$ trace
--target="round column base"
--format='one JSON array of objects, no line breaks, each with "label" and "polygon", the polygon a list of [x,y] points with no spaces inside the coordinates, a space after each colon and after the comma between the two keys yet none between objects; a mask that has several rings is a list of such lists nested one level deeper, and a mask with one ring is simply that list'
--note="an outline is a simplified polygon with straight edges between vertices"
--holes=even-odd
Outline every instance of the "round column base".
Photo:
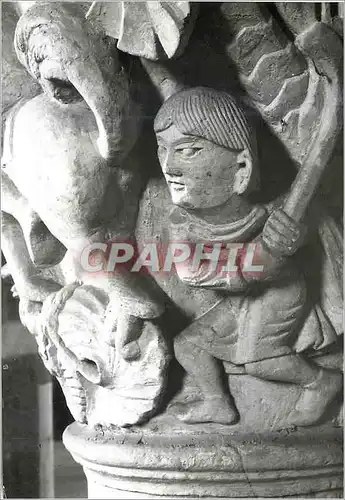
[{"label": "round column base", "polygon": [[342,429],[327,425],[304,429],[293,429],[262,434],[245,434],[238,432],[230,434],[229,427],[219,425],[199,426],[177,426],[172,423],[163,430],[152,425],[134,429],[92,429],[74,422],[64,433],[64,443],[76,461],[82,465],[88,480],[89,498],[129,499],[162,498],[196,499],[202,497],[212,499],[244,497],[279,497],[342,498],[343,475],[342,456]]}]

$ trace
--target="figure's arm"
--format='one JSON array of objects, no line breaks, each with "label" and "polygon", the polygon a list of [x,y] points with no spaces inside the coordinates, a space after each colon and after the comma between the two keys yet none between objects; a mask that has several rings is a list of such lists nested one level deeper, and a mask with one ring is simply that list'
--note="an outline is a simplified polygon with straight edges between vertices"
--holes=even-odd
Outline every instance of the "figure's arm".
[{"label": "figure's arm", "polygon": [[200,288],[204,288],[222,291],[226,291],[232,293],[240,293],[246,290],[249,285],[240,272],[233,273],[226,273],[216,274],[212,277],[204,280],[199,280],[196,282],[184,280],[183,281],[190,286]]},{"label": "figure's arm", "polygon": [[306,237],[306,228],[301,224],[296,223],[281,209],[276,209],[268,219],[261,234],[253,241],[244,245],[236,260],[237,271],[215,273],[213,277],[208,276],[203,281],[199,279],[196,286],[226,291],[232,293],[240,293],[245,292],[248,288],[256,283],[269,283],[280,280],[289,276],[291,272],[290,257],[305,243]]},{"label": "figure's arm", "polygon": [[270,282],[275,281],[289,274],[289,258],[301,247],[305,244],[307,235],[307,230],[305,225],[296,222],[286,214],[284,210],[280,208],[272,213],[268,219],[259,238],[255,242],[255,249],[253,263],[256,266],[261,266],[261,270],[253,272],[247,270],[244,264],[245,254],[244,255],[240,267],[243,277],[248,284],[254,282]]}]

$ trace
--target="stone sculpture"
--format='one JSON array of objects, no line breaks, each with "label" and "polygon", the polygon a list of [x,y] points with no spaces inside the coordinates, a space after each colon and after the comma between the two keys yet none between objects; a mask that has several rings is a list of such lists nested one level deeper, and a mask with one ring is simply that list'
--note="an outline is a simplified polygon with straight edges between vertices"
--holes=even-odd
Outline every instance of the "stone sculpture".
[{"label": "stone sculpture", "polygon": [[[342,114],[342,72],[341,9],[329,4],[267,4],[221,2],[214,5],[185,2],[19,2],[5,5],[6,37],[5,121],[2,166],[2,247],[7,263],[2,275],[11,277],[22,321],[36,338],[43,362],[60,383],[76,422],[65,433],[65,444],[88,475],[90,498],[119,498],[124,491],[129,498],[198,497],[313,495],[339,496],[341,485],[339,431],[342,378],[342,272],[341,195],[337,175],[340,170]],[[24,73],[14,55],[31,75]],[[13,5],[21,15],[17,21]]]},{"label": "stone sculpture", "polygon": [[[111,293],[111,288],[118,291],[114,300],[128,305],[130,313],[123,311],[122,316],[127,319],[119,322],[123,327],[121,343],[119,334],[116,339],[118,347],[128,350],[124,355],[129,358],[137,356],[138,346],[131,344],[142,333],[142,326],[138,326],[139,318],[153,318],[161,314],[163,306],[158,297],[151,302],[149,288],[156,288],[153,280],[144,279],[148,286],[141,288],[141,275],[91,275],[83,276],[83,269],[78,269],[78,256],[83,247],[95,241],[107,241],[112,238],[127,239],[132,233],[141,185],[134,162],[129,159],[125,165],[127,154],[137,137],[137,117],[135,108],[131,103],[127,79],[113,53],[110,40],[99,37],[91,24],[84,20],[80,5],[66,4],[52,8],[50,4],[42,4],[33,7],[22,16],[16,28],[15,46],[19,58],[41,85],[45,93],[25,103],[18,103],[11,111],[5,132],[7,139],[3,165],[6,195],[12,202],[13,207],[4,208],[9,217],[17,215],[16,211],[23,213],[23,207],[16,207],[13,198],[20,204],[27,204],[33,215],[24,214],[23,235],[27,233],[40,242],[39,248],[26,238],[28,252],[45,254],[33,261],[40,265],[55,264],[57,258],[61,260],[61,251],[56,255],[55,247],[61,245],[71,253],[77,279],[93,283],[95,278],[101,288]],[[20,296],[36,301],[51,293],[53,284],[32,274],[32,256],[24,254],[22,244],[14,248],[9,258],[18,262],[16,286]],[[109,331],[109,343],[114,345],[117,315],[109,314],[104,328]],[[30,135],[26,134],[26,145],[19,139],[32,121],[37,125]],[[5,246],[7,233],[17,226],[17,221],[7,220],[4,229]],[[46,232],[49,227],[52,250],[42,242],[42,233]],[[94,83],[86,88],[85,74],[93,75]],[[133,277],[135,281],[125,294],[126,282]],[[116,221],[115,213],[119,214],[121,221]],[[138,321],[132,320],[137,310]],[[61,284],[55,284],[55,290],[60,288]],[[63,108],[60,103],[71,105]],[[87,181],[90,175],[93,183]],[[74,40],[79,37],[77,46]],[[43,140],[45,147],[40,147]],[[51,45],[47,46],[47,38]]]},{"label": "stone sculpture", "polygon": [[[165,102],[155,120],[159,158],[176,208],[171,215],[171,241],[187,241],[193,245],[207,241],[213,251],[213,244],[239,244],[244,254],[236,259],[238,270],[227,272],[227,259],[218,261],[216,269],[205,262],[194,270],[191,261],[179,266],[177,271],[181,279],[191,286],[223,290],[230,294],[194,322],[175,339],[175,355],[184,368],[194,376],[204,397],[203,403],[190,411],[183,418],[190,422],[216,422],[228,424],[237,422],[237,413],[224,391],[216,359],[242,366],[246,372],[258,378],[297,384],[303,389],[290,420],[293,425],[307,425],[319,420],[329,403],[342,387],[342,374],[326,370],[306,361],[293,347],[300,335],[315,340],[312,345],[316,345],[320,337],[324,337],[323,347],[338,338],[323,310],[310,309],[305,281],[290,256],[296,253],[300,245],[302,230],[280,207],[279,199],[268,207],[250,203],[250,193],[258,187],[259,171],[254,132],[250,127],[243,112],[230,95],[207,88],[199,87],[177,93]],[[263,270],[251,272],[245,271],[246,248],[253,246],[253,241],[255,246],[255,263]],[[304,339],[298,339],[297,343],[305,344]]]}]

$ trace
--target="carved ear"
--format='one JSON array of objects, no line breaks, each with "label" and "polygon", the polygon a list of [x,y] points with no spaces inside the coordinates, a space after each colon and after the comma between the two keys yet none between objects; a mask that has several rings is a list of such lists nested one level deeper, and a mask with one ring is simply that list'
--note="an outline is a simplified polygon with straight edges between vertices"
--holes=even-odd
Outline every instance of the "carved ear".
[{"label": "carved ear", "polygon": [[94,1],[85,17],[100,24],[109,36],[118,39],[118,48],[123,52],[153,60],[169,59],[181,53],[189,38],[196,17],[197,5],[185,1],[165,2],[150,1],[142,2],[102,2]]},{"label": "carved ear", "polygon": [[245,149],[239,153],[237,157],[237,161],[238,169],[235,175],[234,188],[235,193],[240,195],[245,193],[248,189],[251,183],[253,172],[253,162],[252,157],[248,150],[249,149]]}]

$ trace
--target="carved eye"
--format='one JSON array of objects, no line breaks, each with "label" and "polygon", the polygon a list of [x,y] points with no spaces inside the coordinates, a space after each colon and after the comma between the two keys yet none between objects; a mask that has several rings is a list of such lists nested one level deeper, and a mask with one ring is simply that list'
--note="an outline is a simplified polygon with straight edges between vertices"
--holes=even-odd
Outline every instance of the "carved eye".
[{"label": "carved eye", "polygon": [[40,46],[34,46],[32,50],[32,57],[34,61],[36,64],[40,64],[45,58],[46,57],[45,52],[43,47],[39,45]]},{"label": "carved eye", "polygon": [[35,54],[34,56],[34,60],[36,64],[41,64],[41,63],[44,59],[44,55],[40,53],[39,54]]},{"label": "carved eye", "polygon": [[158,156],[161,156],[166,153],[166,148],[163,146],[159,144],[158,147],[157,152]]},{"label": "carved eye", "polygon": [[73,102],[79,101],[83,99],[77,90],[70,82],[58,79],[59,78],[48,78],[49,84],[52,90],[53,97],[57,100],[63,103],[67,104]]},{"label": "carved eye", "polygon": [[180,149],[178,150],[179,156],[180,154],[182,158],[184,158],[188,159],[196,156],[202,149],[203,148],[197,147],[185,147],[187,148]]}]

